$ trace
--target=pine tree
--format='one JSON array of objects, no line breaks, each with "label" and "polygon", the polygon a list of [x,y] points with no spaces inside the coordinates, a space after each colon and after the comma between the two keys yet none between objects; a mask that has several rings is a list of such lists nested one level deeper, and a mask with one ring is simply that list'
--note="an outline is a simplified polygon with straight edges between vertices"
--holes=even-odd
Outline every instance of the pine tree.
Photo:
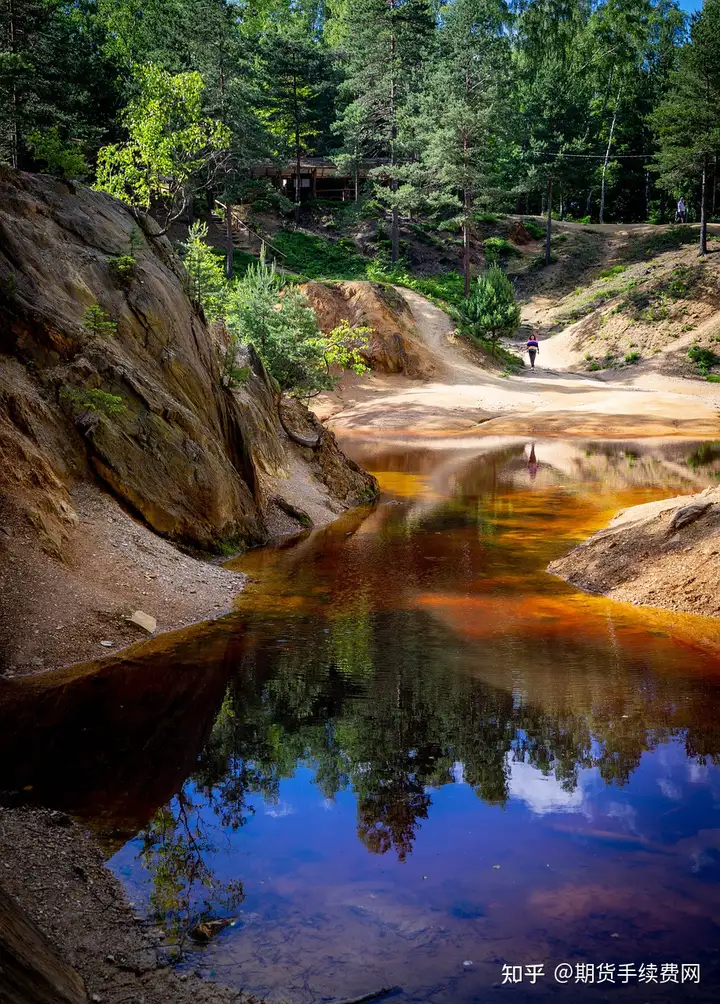
[{"label": "pine tree", "polygon": [[520,322],[520,309],[516,301],[513,285],[501,267],[495,263],[478,278],[473,294],[463,304],[462,313],[471,333],[477,337],[487,339],[491,342],[493,355],[495,355],[497,342],[501,336],[508,337],[516,331]]},{"label": "pine tree", "polygon": [[369,123],[375,143],[373,154],[387,160],[387,166],[375,172],[381,187],[390,186],[389,202],[392,220],[391,230],[392,260],[397,262],[399,245],[400,171],[397,166],[402,159],[402,136],[399,129],[402,107],[414,88],[420,90],[421,67],[432,51],[434,23],[428,0],[342,0],[333,11],[335,23],[330,29],[331,37],[339,41],[343,55],[348,90],[362,107],[365,119]]},{"label": "pine tree", "polygon": [[438,34],[438,58],[424,101],[424,112],[419,129],[425,140],[423,159],[436,188],[436,195],[444,194],[448,204],[458,210],[463,234],[463,259],[466,297],[470,295],[471,275],[470,243],[474,208],[479,198],[487,206],[498,183],[497,168],[501,160],[505,128],[505,96],[511,71],[508,30],[509,14],[503,0],[456,0],[444,10]]},{"label": "pine tree", "polygon": [[587,150],[588,122],[592,85],[591,73],[592,57],[587,51],[587,25],[590,12],[589,0],[534,0],[524,10],[519,20],[515,53],[518,73],[518,144],[521,158],[517,166],[519,184],[528,189],[544,188],[546,220],[545,263],[551,262],[551,226],[554,188],[559,184],[575,182],[582,156]]},{"label": "pine tree", "polygon": [[278,157],[290,153],[295,163],[295,221],[299,224],[301,192],[301,159],[314,151],[318,137],[323,130],[324,92],[331,87],[329,56],[324,47],[312,34],[306,16],[301,12],[287,18],[273,30],[265,32],[260,53],[264,64],[264,99],[261,108],[261,115],[270,133],[276,137]]},{"label": "pine tree", "polygon": [[702,11],[692,16],[689,42],[680,52],[679,65],[672,77],[671,88],[652,119],[658,144],[656,159],[660,183],[666,190],[677,193],[688,183],[700,183],[700,255],[707,254],[707,211],[710,165],[720,146],[720,0],[705,0]]},{"label": "pine tree", "polygon": [[22,168],[34,167],[29,136],[57,128],[59,144],[73,144],[80,156],[96,150],[99,136],[111,123],[117,107],[114,65],[103,53],[104,29],[90,0],[67,4],[59,0],[0,0],[0,161]]}]

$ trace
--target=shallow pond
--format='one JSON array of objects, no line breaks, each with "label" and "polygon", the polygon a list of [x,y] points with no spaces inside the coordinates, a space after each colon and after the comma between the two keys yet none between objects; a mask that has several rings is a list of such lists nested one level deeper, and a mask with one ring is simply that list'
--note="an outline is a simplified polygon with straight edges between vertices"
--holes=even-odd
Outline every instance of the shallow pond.
[{"label": "shallow pond", "polygon": [[[344,514],[335,524],[245,555],[233,564],[254,578],[229,620],[142,667],[142,680],[173,730],[159,750],[133,726],[103,764],[85,765],[90,748],[123,727],[117,702],[134,700],[89,687],[94,735],[72,748],[73,778],[64,805],[89,819],[113,853],[109,863],[138,907],[160,919],[185,953],[181,964],[276,1000],[307,1004],[399,984],[401,1001],[463,1004],[507,994],[516,1000],[717,1000],[720,974],[720,625],[700,618],[641,610],[583,594],[544,572],[547,565],[626,506],[717,484],[717,450],[695,445],[436,440],[345,444],[347,450],[378,476],[384,493],[377,506]],[[201,948],[186,936],[187,928],[206,916],[233,917],[235,922]],[[202,686],[173,689],[172,663],[201,669],[208,664]],[[67,752],[53,748],[53,759],[67,777]],[[127,776],[113,787],[113,762],[122,760]]]}]

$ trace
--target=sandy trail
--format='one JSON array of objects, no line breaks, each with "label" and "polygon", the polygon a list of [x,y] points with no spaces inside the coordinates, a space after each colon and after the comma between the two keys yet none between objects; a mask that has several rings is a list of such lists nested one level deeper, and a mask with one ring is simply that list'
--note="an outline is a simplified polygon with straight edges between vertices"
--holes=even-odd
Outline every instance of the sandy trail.
[{"label": "sandy trail", "polygon": [[569,349],[571,329],[542,342],[538,368],[511,377],[479,367],[470,345],[454,336],[454,324],[446,313],[415,292],[397,288],[412,310],[421,337],[438,362],[439,379],[426,383],[399,375],[373,373],[347,376],[335,392],[318,399],[314,408],[321,418],[344,435],[399,432],[465,434],[482,430],[483,434],[568,435],[615,438],[681,435],[704,438],[720,437],[720,387],[703,381],[670,377],[639,366],[630,376],[610,380],[572,371],[569,367],[577,356]]}]

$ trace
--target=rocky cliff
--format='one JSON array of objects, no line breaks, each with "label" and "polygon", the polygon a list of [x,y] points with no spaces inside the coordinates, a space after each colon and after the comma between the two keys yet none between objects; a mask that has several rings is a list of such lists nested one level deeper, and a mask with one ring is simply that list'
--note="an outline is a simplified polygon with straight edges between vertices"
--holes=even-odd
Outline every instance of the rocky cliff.
[{"label": "rocky cliff", "polygon": [[[279,422],[269,381],[260,360],[248,350],[245,384],[236,392],[223,387],[218,352],[202,315],[185,294],[182,268],[168,240],[150,218],[137,219],[121,204],[104,194],[36,175],[0,170],[0,583],[6,599],[0,619],[0,644],[8,668],[53,663],[53,644],[32,644],[32,637],[83,625],[83,610],[99,629],[134,606],[147,606],[164,585],[168,615],[159,626],[170,626],[172,598],[183,592],[187,607],[188,582],[157,575],[147,563],[138,579],[138,559],[154,549],[153,533],[177,543],[215,552],[263,542],[273,531],[330,520],[336,513],[374,495],[375,481],[342,455],[333,438],[299,405],[292,405],[285,423],[321,436],[318,450],[292,444]],[[182,620],[217,612],[237,583],[214,582],[203,564],[195,590],[203,601],[191,602]],[[113,645],[133,637],[108,627]],[[59,603],[58,613],[48,613],[48,591]],[[120,539],[109,539],[120,524],[128,530]],[[173,550],[164,554],[171,563],[184,557]],[[92,582],[104,575],[102,598]],[[96,654],[80,645],[75,657]],[[60,658],[67,659],[74,644],[71,640]]]}]

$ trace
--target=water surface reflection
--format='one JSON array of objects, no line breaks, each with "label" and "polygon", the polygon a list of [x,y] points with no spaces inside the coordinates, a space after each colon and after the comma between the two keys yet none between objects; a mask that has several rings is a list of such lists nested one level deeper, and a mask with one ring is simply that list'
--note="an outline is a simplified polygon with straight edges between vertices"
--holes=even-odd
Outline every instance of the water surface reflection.
[{"label": "water surface reflection", "polygon": [[[188,954],[186,964],[269,997],[304,1004],[362,993],[380,984],[402,984],[405,1002],[483,1002],[505,992],[522,1001],[559,995],[561,1000],[717,1000],[720,855],[720,629],[704,619],[644,611],[577,592],[543,571],[549,563],[626,505],[716,484],[720,460],[712,444],[586,444],[495,442],[428,446],[349,444],[357,459],[378,474],[385,493],[377,507],[347,513],[334,525],[247,555],[238,563],[258,581],[241,598],[234,617],[207,633],[209,685],[199,689],[197,723],[192,727],[192,681],[185,667],[177,697],[160,654],[143,668],[141,691],[158,671],[168,710],[188,743],[180,760],[177,741],[168,741],[168,764],[144,735],[152,724],[139,717],[120,748],[151,751],[152,792],[167,791],[163,803],[110,862],[137,900],[157,915]],[[551,981],[498,989],[502,964],[559,963],[701,963],[702,984],[556,985]],[[113,804],[124,804],[115,833],[130,837],[127,780],[126,760],[120,800],[108,779],[107,806],[91,783],[96,813],[109,833]],[[236,919],[203,949],[191,945],[187,931],[208,915]],[[64,804],[92,816],[76,751],[72,794]],[[203,640],[193,640],[193,675],[202,669]],[[54,743],[55,773],[63,767],[63,751]],[[221,704],[207,720],[210,700]]]}]

